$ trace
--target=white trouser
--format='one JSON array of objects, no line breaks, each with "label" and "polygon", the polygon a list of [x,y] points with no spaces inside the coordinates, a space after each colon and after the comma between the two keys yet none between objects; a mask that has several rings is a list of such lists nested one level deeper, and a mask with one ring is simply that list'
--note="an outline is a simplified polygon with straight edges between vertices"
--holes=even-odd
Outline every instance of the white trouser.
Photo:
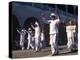
[{"label": "white trouser", "polygon": [[29,38],[28,41],[27,49],[29,49],[31,47],[33,49],[34,49],[34,45],[33,47],[32,42]]},{"label": "white trouser", "polygon": [[56,38],[56,33],[54,34],[50,34],[50,42],[52,54],[56,54],[58,51],[57,43]]},{"label": "white trouser", "polygon": [[20,46],[23,51],[24,48],[24,40],[22,38],[20,41]]},{"label": "white trouser", "polygon": [[40,38],[39,37],[35,37],[35,50],[38,51],[40,43]]},{"label": "white trouser", "polygon": [[42,40],[40,43],[40,48],[42,48],[43,47]]},{"label": "white trouser", "polygon": [[46,41],[42,40],[40,42],[40,48],[44,48],[45,46],[45,42]]},{"label": "white trouser", "polygon": [[69,35],[68,33],[67,35],[68,43],[67,44],[67,48],[68,48],[72,49],[74,46],[74,34]]}]

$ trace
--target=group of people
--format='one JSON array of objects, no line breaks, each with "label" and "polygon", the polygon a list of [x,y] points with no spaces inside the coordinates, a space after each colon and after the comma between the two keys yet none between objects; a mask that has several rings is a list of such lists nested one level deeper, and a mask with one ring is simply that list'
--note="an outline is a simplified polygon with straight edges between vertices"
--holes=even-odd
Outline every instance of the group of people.
[{"label": "group of people", "polygon": [[[32,23],[30,28],[29,26],[28,31],[24,29],[23,28],[20,32],[17,28],[17,31],[20,35],[20,45],[23,51],[24,49],[24,40],[26,33],[28,34],[27,41],[28,39],[27,49],[33,48],[32,49],[36,51],[34,52],[38,52],[43,46],[44,48],[44,32],[42,31],[41,33],[40,28],[40,26],[38,22],[36,21],[34,25],[32,25]],[[31,28],[32,27],[35,31],[35,34]]]},{"label": "group of people", "polygon": [[[23,42],[25,37],[25,35],[27,32],[28,36],[27,39],[28,39],[28,45],[27,45],[27,49],[29,49],[30,47],[36,51],[37,53],[41,48],[43,46],[43,44],[46,44],[41,42],[42,41],[46,40],[44,39],[44,32],[39,31],[42,29],[40,29],[40,24],[38,23],[38,21],[35,21],[35,24],[33,25],[31,24],[31,26],[34,29],[35,33],[33,34],[32,29],[31,28],[28,28],[28,31],[24,29],[21,30],[21,32],[17,29],[17,32],[20,34],[20,46],[21,46],[22,50],[24,49],[24,44]],[[50,30],[49,30],[50,32],[49,32],[49,35],[50,35],[50,46],[51,46],[51,52],[52,52],[52,55],[55,55],[59,53],[58,42],[56,38],[57,38],[58,35],[58,27],[59,27],[60,19],[59,19],[59,16],[56,14],[55,13],[51,13],[50,17],[51,19],[47,21],[49,23],[49,28]],[[74,38],[76,33],[76,25],[74,24],[73,26],[71,21],[68,22],[69,24],[66,26],[66,32],[67,32],[67,41],[69,42],[67,43],[67,48],[70,49],[72,51],[74,47],[74,41],[75,40]],[[35,41],[33,42],[33,41]],[[35,42],[35,43],[34,42]]]}]

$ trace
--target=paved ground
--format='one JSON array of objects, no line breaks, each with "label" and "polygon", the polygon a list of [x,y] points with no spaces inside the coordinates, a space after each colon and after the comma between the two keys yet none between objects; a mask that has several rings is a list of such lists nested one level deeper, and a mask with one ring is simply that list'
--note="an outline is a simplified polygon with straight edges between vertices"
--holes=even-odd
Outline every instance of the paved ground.
[{"label": "paved ground", "polygon": [[[51,56],[51,52],[50,47],[46,47],[42,49],[38,52],[34,52],[34,51],[30,49],[31,50],[24,49],[26,50],[18,50],[12,51],[13,57],[14,58],[24,58],[37,57],[50,56]],[[77,51],[73,52],[70,52],[69,49],[66,48],[66,46],[59,46],[59,56],[62,55],[77,55],[79,53]]]}]

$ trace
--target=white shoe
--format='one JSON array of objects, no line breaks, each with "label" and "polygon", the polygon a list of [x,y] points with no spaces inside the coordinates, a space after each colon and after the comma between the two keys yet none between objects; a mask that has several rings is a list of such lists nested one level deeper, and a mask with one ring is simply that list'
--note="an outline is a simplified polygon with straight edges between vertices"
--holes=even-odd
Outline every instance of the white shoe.
[{"label": "white shoe", "polygon": [[24,50],[24,47],[22,47],[22,50]]},{"label": "white shoe", "polygon": [[26,49],[29,50],[29,48]]}]

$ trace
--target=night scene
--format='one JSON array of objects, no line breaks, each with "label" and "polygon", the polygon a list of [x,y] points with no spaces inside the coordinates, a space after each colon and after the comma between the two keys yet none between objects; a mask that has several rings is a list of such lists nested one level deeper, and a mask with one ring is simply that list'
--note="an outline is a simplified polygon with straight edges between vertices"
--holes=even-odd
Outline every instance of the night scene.
[{"label": "night scene", "polygon": [[40,3],[24,2],[16,2],[14,1],[9,3],[9,57],[14,58],[30,58],[35,57],[54,56],[52,57],[56,56],[71,55],[78,55],[78,6],[76,5],[57,4],[45,3]]}]

